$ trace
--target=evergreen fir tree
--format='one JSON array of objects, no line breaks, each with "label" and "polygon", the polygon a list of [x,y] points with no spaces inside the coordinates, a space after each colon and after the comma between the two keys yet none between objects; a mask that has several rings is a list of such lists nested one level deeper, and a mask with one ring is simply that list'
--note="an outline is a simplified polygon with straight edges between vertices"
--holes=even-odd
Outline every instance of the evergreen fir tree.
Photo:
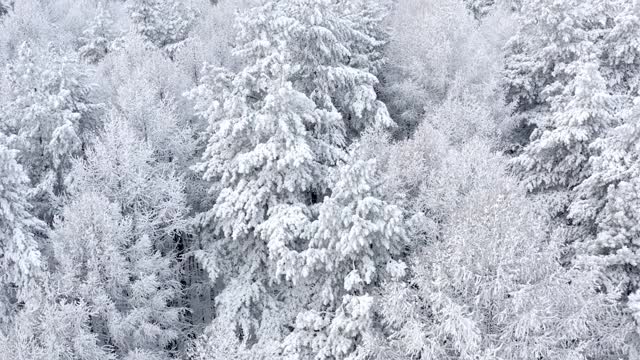
[{"label": "evergreen fir tree", "polygon": [[637,38],[640,33],[640,6],[639,2],[635,0],[629,1],[622,1],[612,22],[612,27],[606,34],[603,40],[603,72],[609,86],[615,94],[623,95],[626,101],[625,107],[632,107],[633,98],[638,95],[640,90],[639,86],[638,69],[640,65],[640,43]]},{"label": "evergreen fir tree", "polygon": [[130,16],[134,24],[136,32],[143,36],[149,41],[159,47],[167,50],[171,57],[178,45],[186,39],[190,30],[193,25],[196,14],[193,9],[187,7],[181,0],[129,0],[129,10]]},{"label": "evergreen fir tree", "polygon": [[562,93],[577,74],[573,65],[576,62],[587,62],[589,57],[598,58],[603,52],[597,41],[615,12],[612,8],[615,2],[584,1],[572,0],[563,1],[543,0],[526,1],[520,14],[520,29],[509,41],[506,47],[506,64],[505,72],[508,100],[515,103],[519,111],[524,112],[528,122],[541,126],[546,126],[544,119],[538,119],[537,114],[549,112],[549,98]]},{"label": "evergreen fir tree", "polygon": [[608,94],[605,82],[601,75],[596,64],[587,63],[574,70],[578,73],[575,79],[559,98],[550,119],[546,125],[539,128],[532,135],[532,142],[524,149],[523,153],[513,160],[513,165],[522,175],[528,191],[554,189],[571,189],[582,182],[589,174],[590,144],[615,123],[613,98]]},{"label": "evergreen fir tree", "polygon": [[[265,224],[271,233],[270,251],[285,252],[278,264],[278,272],[283,274],[295,284],[303,281],[317,285],[311,286],[312,295],[304,310],[297,316],[294,331],[285,341],[286,348],[302,357],[313,356],[318,359],[342,359],[352,357],[359,352],[362,338],[375,333],[375,288],[385,280],[403,277],[405,265],[394,260],[406,243],[406,231],[401,209],[381,200],[380,186],[374,180],[377,174],[375,161],[355,161],[342,167],[330,195],[317,207],[318,219],[300,229],[302,214],[288,213],[280,218],[272,217]],[[296,230],[303,230],[302,235],[310,238],[307,248],[298,254],[279,248],[276,240],[285,237]]]},{"label": "evergreen fir tree", "polygon": [[17,59],[7,66],[7,82],[11,90],[10,99],[0,106],[0,130],[8,135],[11,147],[21,150],[17,159],[24,167],[34,187],[35,215],[50,222],[57,211],[57,199],[64,191],[64,179],[71,165],[71,159],[83,153],[96,130],[100,128],[99,119],[102,105],[95,100],[89,83],[87,70],[75,62],[54,52],[48,53],[54,61],[50,64],[43,64],[44,57],[33,52],[28,43],[21,46]]},{"label": "evergreen fir tree", "polygon": [[6,138],[0,133],[0,298],[0,334],[10,323],[21,303],[25,302],[37,286],[37,280],[42,270],[42,263],[36,234],[44,232],[45,226],[30,213],[31,206],[25,196],[28,192],[29,180],[22,168],[16,161],[16,151],[8,149]]},{"label": "evergreen fir tree", "polygon": [[83,31],[83,35],[79,40],[82,45],[78,50],[80,57],[89,63],[97,63],[110,52],[115,35],[113,29],[113,20],[108,9],[107,10],[101,1],[98,8],[98,12],[94,19],[90,22],[88,28]]},{"label": "evergreen fir tree", "polygon": [[593,172],[576,190],[578,197],[571,207],[570,217],[588,230],[588,236],[578,246],[582,261],[602,269],[607,292],[622,294],[620,300],[624,303],[629,302],[632,312],[637,305],[637,295],[632,295],[640,289],[640,273],[638,269],[640,245],[636,242],[640,231],[637,224],[640,217],[638,210],[639,199],[637,193],[640,176],[640,150],[637,145],[640,138],[640,103],[636,100],[636,105],[628,117],[628,121],[614,129],[605,137],[595,142],[592,147],[598,152],[591,160]]},{"label": "evergreen fir tree", "polygon": [[329,173],[345,155],[347,135],[373,125],[392,125],[386,108],[376,97],[374,87],[378,79],[368,70],[376,66],[366,56],[355,62],[366,50],[379,46],[380,42],[362,31],[372,26],[356,25],[352,21],[353,8],[327,1],[293,0],[281,2],[265,1],[239,18],[239,43],[236,50],[245,67],[237,73],[211,68],[202,85],[191,92],[198,110],[209,122],[209,142],[199,169],[206,180],[214,182],[209,193],[217,199],[213,208],[200,216],[202,235],[207,244],[199,256],[213,280],[225,284],[217,297],[218,311],[216,322],[236,329],[236,336],[247,346],[259,341],[263,326],[280,327],[269,335],[277,338],[286,332],[283,325],[269,323],[266,319],[283,306],[274,296],[276,289],[286,289],[286,283],[271,285],[276,275],[288,272],[285,258],[290,250],[294,252],[305,248],[309,240],[302,237],[302,228],[290,229],[295,233],[283,239],[268,229],[293,214],[309,219],[315,217],[313,207],[329,192]]}]

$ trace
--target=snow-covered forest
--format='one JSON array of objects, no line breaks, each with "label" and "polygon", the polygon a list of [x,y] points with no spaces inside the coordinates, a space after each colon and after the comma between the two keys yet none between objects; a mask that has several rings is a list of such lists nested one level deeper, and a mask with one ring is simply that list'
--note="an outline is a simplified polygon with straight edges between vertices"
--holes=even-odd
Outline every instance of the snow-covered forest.
[{"label": "snow-covered forest", "polygon": [[0,0],[0,360],[640,360],[640,0]]}]

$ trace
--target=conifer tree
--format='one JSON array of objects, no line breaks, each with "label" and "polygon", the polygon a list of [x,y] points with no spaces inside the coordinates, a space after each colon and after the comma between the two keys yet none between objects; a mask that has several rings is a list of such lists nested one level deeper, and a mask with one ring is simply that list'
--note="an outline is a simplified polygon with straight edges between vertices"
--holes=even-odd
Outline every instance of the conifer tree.
[{"label": "conifer tree", "polygon": [[136,32],[143,36],[149,41],[159,47],[165,49],[172,55],[176,49],[187,37],[190,30],[193,25],[196,14],[193,9],[187,7],[181,0],[129,0],[129,13],[135,27]]},{"label": "conifer tree", "polygon": [[623,95],[625,99],[625,108],[631,108],[633,99],[639,94],[640,88],[638,73],[638,68],[640,65],[640,43],[637,38],[640,33],[640,3],[635,0],[629,1],[622,1],[616,11],[615,16],[611,22],[612,24],[611,28],[606,34],[603,40],[603,71],[609,86],[615,94]]},{"label": "conifer tree", "polygon": [[541,126],[545,126],[545,118],[538,119],[538,113],[544,115],[552,105],[549,100],[563,91],[577,74],[573,65],[576,62],[588,62],[590,57],[598,59],[603,51],[597,42],[613,13],[612,9],[614,2],[585,1],[571,0],[563,1],[535,0],[525,2],[520,15],[520,27],[505,47],[506,53],[505,75],[509,101],[515,103],[519,111],[523,112],[528,122]]},{"label": "conifer tree", "polygon": [[378,77],[386,63],[384,51],[390,37],[390,30],[386,23],[386,19],[390,12],[393,5],[391,1],[383,0],[369,1],[357,0],[342,3],[342,9],[340,9],[342,16],[349,20],[358,31],[366,36],[354,37],[351,39],[349,48],[352,53],[348,65],[365,70]]},{"label": "conifer tree", "polygon": [[554,189],[571,189],[582,182],[589,174],[588,164],[591,151],[589,145],[614,124],[614,101],[607,91],[606,84],[600,73],[596,64],[588,63],[578,67],[576,77],[565,91],[559,97],[548,122],[532,133],[532,141],[525,149],[522,154],[513,160],[513,165],[523,176],[525,185],[529,191]]},{"label": "conifer tree", "polygon": [[11,92],[8,101],[0,105],[0,128],[8,137],[11,147],[20,150],[17,159],[24,167],[34,187],[35,215],[50,222],[57,211],[56,198],[64,192],[64,178],[70,167],[72,158],[81,154],[91,141],[92,135],[99,127],[99,117],[102,107],[94,98],[88,79],[87,70],[72,60],[53,51],[48,53],[53,62],[48,64],[43,63],[45,57],[34,52],[29,44],[25,43],[21,46],[18,56],[12,63],[7,65],[7,81]]},{"label": "conifer tree", "polygon": [[89,24],[88,28],[83,31],[83,36],[79,39],[82,45],[78,50],[80,57],[89,63],[98,63],[111,49],[112,43],[115,38],[113,27],[113,20],[109,11],[101,1],[98,7],[98,12],[93,20]]},{"label": "conifer tree", "polygon": [[283,240],[264,228],[286,219],[289,213],[313,219],[313,207],[329,192],[329,173],[345,155],[344,150],[349,141],[347,135],[375,124],[383,126],[392,124],[385,107],[377,98],[374,87],[378,79],[368,70],[373,67],[369,59],[355,61],[365,50],[379,45],[378,40],[363,32],[366,26],[353,23],[354,17],[345,16],[348,7],[329,1],[290,0],[284,1],[266,1],[242,15],[239,20],[239,43],[235,51],[245,66],[237,73],[211,67],[202,85],[190,93],[200,114],[209,120],[208,145],[199,169],[207,180],[214,183],[209,192],[216,200],[211,210],[201,214],[202,237],[207,246],[198,254],[213,280],[225,284],[217,297],[218,309],[216,323],[231,323],[241,343],[249,345],[259,341],[260,326],[280,327],[269,335],[277,337],[286,332],[283,325],[269,323],[265,318],[280,306],[274,297],[275,289],[286,289],[286,282],[271,286],[282,259],[290,250],[304,249],[309,240],[295,235]]},{"label": "conifer tree", "polygon": [[173,305],[181,292],[171,240],[175,231],[184,231],[186,210],[181,182],[164,168],[154,167],[153,152],[118,115],[114,114],[106,125],[104,133],[94,147],[87,152],[87,159],[77,161],[69,178],[69,191],[71,195],[64,209],[62,218],[57,221],[52,236],[57,280],[64,292],[75,298],[85,300],[93,313],[90,324],[92,332],[98,335],[101,344],[111,346],[119,356],[132,359],[144,357],[166,359],[180,339],[183,326],[181,309]]},{"label": "conifer tree", "polygon": [[[280,53],[282,63],[290,66],[286,78],[294,83],[294,88],[305,94],[316,103],[319,108],[331,112],[340,112],[343,116],[346,130],[361,131],[370,124],[393,125],[385,106],[377,99],[375,90],[378,80],[369,70],[377,67],[376,62],[368,58],[368,50],[378,48],[384,39],[376,39],[371,32],[372,24],[382,19],[370,15],[357,17],[363,23],[357,23],[355,14],[367,14],[366,3],[358,2],[349,6],[329,1],[291,0],[282,2],[263,1],[263,5],[250,9],[240,18],[241,28],[239,37],[242,45],[238,47],[238,54],[256,65],[265,61],[273,61],[268,57]],[[262,30],[268,30],[270,44],[264,43],[260,36]]]},{"label": "conifer tree", "polygon": [[245,102],[240,76],[233,81],[238,83],[234,94],[227,90],[220,92],[225,99],[225,116],[210,125],[211,137],[205,155],[208,161],[204,165],[206,179],[218,182],[211,192],[218,199],[212,210],[202,215],[201,222],[210,236],[220,236],[219,240],[212,241],[200,258],[214,280],[220,276],[226,283],[226,289],[218,297],[220,316],[240,325],[246,340],[259,325],[252,319],[251,312],[259,309],[269,296],[267,286],[270,281],[267,241],[254,231],[269,217],[267,210],[279,204],[298,204],[305,207],[310,193],[323,193],[327,185],[323,183],[328,173],[327,165],[317,160],[332,161],[339,155],[339,150],[316,139],[304,128],[322,123],[324,114],[317,110],[313,102],[287,84],[278,90],[279,81],[269,84],[274,87],[263,101],[262,109],[253,112]]},{"label": "conifer tree", "polygon": [[8,149],[6,138],[0,133],[0,297],[0,334],[11,321],[20,303],[26,301],[37,284],[36,279],[40,276],[42,262],[36,235],[44,231],[44,225],[31,214],[31,206],[25,196],[28,191],[29,180],[22,168],[16,161],[16,151]]},{"label": "conifer tree", "polygon": [[588,231],[583,242],[577,244],[581,256],[580,261],[592,264],[602,269],[607,292],[622,294],[620,300],[624,303],[628,301],[632,311],[637,305],[637,293],[640,288],[640,272],[638,268],[638,259],[640,255],[640,247],[637,242],[640,231],[637,224],[640,217],[638,210],[639,199],[637,194],[640,176],[640,150],[637,143],[640,138],[640,102],[636,101],[636,105],[625,124],[618,126],[605,136],[594,143],[591,147],[598,153],[591,158],[592,175],[576,188],[577,199],[571,206],[570,217]]},{"label": "conifer tree", "polygon": [[[380,285],[384,279],[402,278],[406,265],[394,260],[406,243],[406,230],[401,210],[381,199],[380,184],[375,181],[377,175],[375,161],[354,159],[352,163],[346,164],[341,168],[331,193],[317,208],[318,219],[308,224],[299,221],[304,215],[289,211],[281,218],[273,217],[264,224],[270,233],[270,251],[281,253],[277,271],[295,284],[310,286],[311,294],[307,303],[296,319],[294,332],[285,339],[285,349],[303,357],[314,356],[318,359],[344,359],[357,354],[363,337],[375,335],[375,287]],[[307,248],[297,254],[279,247],[284,244],[287,236],[309,237]],[[303,232],[296,234],[296,230]]]},{"label": "conifer tree", "polygon": [[486,16],[492,8],[496,5],[494,0],[464,0],[467,7],[472,13],[475,18],[479,20]]},{"label": "conifer tree", "polygon": [[638,30],[636,8],[633,1],[624,0],[600,1],[559,1],[538,0],[531,2],[524,2],[519,16],[520,25],[517,32],[506,45],[505,80],[508,101],[516,106],[516,118],[526,138],[536,129],[545,129],[552,125],[554,113],[567,106],[568,99],[561,95],[572,89],[580,72],[576,70],[586,63],[592,63],[597,66],[604,81],[604,90],[616,100],[610,110],[616,115],[628,108],[637,91],[636,66],[636,45],[633,39]]}]

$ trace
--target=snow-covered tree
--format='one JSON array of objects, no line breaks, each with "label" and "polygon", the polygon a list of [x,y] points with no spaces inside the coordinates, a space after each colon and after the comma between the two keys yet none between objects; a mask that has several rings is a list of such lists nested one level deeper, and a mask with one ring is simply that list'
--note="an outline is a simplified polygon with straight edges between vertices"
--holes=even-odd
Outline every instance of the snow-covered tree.
[{"label": "snow-covered tree", "polygon": [[585,63],[592,63],[597,66],[604,81],[606,92],[617,100],[612,109],[616,115],[629,107],[637,91],[637,46],[634,40],[640,29],[637,25],[637,6],[634,1],[626,0],[596,1],[559,1],[537,0],[523,3],[519,15],[520,23],[518,31],[511,39],[505,48],[505,83],[508,101],[514,104],[522,135],[527,138],[535,128],[544,129],[551,125],[554,114],[567,105],[568,99],[562,99],[562,95],[573,87],[580,72],[575,70]]},{"label": "snow-covered tree", "polygon": [[44,259],[41,259],[36,236],[45,233],[45,225],[29,213],[30,207],[26,197],[29,180],[22,168],[15,160],[16,150],[8,150],[4,136],[0,134],[0,210],[1,237],[0,242],[0,310],[0,359],[40,360],[51,359],[81,358],[89,360],[115,359],[109,352],[99,346],[96,334],[92,334],[88,325],[91,314],[85,303],[69,298],[67,293],[58,293],[57,288],[49,283]]},{"label": "snow-covered tree", "polygon": [[31,206],[25,196],[29,190],[28,186],[29,180],[22,168],[16,161],[16,151],[8,149],[6,138],[0,133],[0,297],[0,332],[1,334],[14,315],[21,302],[26,301],[35,286],[41,270],[41,259],[38,247],[37,234],[43,232],[45,228],[30,212]]},{"label": "snow-covered tree", "polygon": [[386,63],[380,75],[382,79],[381,98],[386,103],[393,118],[398,124],[397,135],[401,137],[409,137],[431,109],[437,107],[444,99],[457,97],[464,91],[468,103],[471,97],[478,98],[495,97],[493,104],[501,104],[502,91],[499,81],[503,65],[500,50],[506,37],[510,35],[510,25],[513,21],[511,15],[505,14],[500,18],[479,26],[462,1],[450,0],[403,0],[396,3],[393,11],[387,21],[392,29],[388,44],[385,47]]},{"label": "snow-covered tree", "polygon": [[514,359],[567,358],[614,359],[628,351],[625,337],[630,325],[613,299],[599,291],[598,271],[574,267],[566,270],[559,261],[564,240],[562,231],[550,232],[546,216],[538,204],[532,202],[514,179],[505,174],[505,160],[490,153],[483,141],[474,141],[447,155],[443,165],[420,195],[426,210],[442,214],[438,220],[440,229],[423,238],[414,239],[421,245],[410,257],[409,266],[410,282],[386,282],[381,304],[388,344],[379,341],[369,341],[371,350],[390,358]]},{"label": "snow-covered tree", "polygon": [[[440,359],[471,360],[524,359],[634,360],[640,357],[640,283],[638,261],[640,168],[638,158],[640,104],[630,112],[640,89],[640,0],[0,0],[0,360],[143,360]],[[500,151],[516,156],[510,163]]]},{"label": "snow-covered tree", "polygon": [[342,7],[340,10],[342,16],[349,20],[354,28],[366,36],[356,36],[349,39],[349,49],[351,53],[348,65],[368,71],[374,75],[379,76],[386,62],[385,48],[388,43],[390,36],[390,30],[387,24],[386,20],[392,8],[392,2],[388,0],[377,0],[373,1],[357,0],[341,2]]},{"label": "snow-covered tree", "polygon": [[114,114],[106,125],[105,130],[95,147],[87,151],[86,160],[77,160],[69,178],[70,197],[60,219],[56,222],[52,237],[56,267],[55,274],[62,292],[73,299],[85,300],[93,313],[90,324],[93,333],[98,334],[101,344],[113,347],[118,355],[133,359],[144,357],[166,359],[181,339],[183,327],[182,310],[174,305],[180,294],[179,276],[173,249],[173,234],[185,230],[186,209],[182,182],[166,168],[157,166],[150,146],[138,138],[134,130],[120,117]]},{"label": "snow-covered tree", "polygon": [[82,301],[71,301],[62,294],[57,294],[55,288],[51,287],[41,296],[32,297],[24,309],[20,311],[13,325],[7,333],[0,332],[0,360],[46,360],[57,359],[116,360],[116,356],[106,347],[99,344],[97,333],[92,332],[89,326],[91,318],[95,315],[87,304]]},{"label": "snow-covered tree", "polygon": [[614,100],[607,90],[605,82],[595,63],[585,63],[574,70],[578,75],[556,100],[549,120],[532,134],[532,141],[517,158],[513,159],[513,165],[522,175],[525,185],[529,191],[554,189],[571,189],[582,182],[589,174],[590,144],[615,123],[614,112]]},{"label": "snow-covered tree", "polygon": [[209,192],[216,200],[212,208],[199,217],[206,246],[199,256],[213,280],[225,284],[217,296],[218,310],[216,323],[230,323],[244,344],[250,345],[257,341],[261,326],[279,327],[262,319],[278,306],[272,290],[287,284],[271,285],[277,265],[288,249],[302,250],[310,239],[292,237],[281,239],[263,227],[277,226],[273,221],[286,220],[287,214],[302,214],[313,217],[313,205],[319,203],[331,185],[329,177],[332,168],[345,156],[344,150],[348,142],[347,133],[359,131],[370,125],[392,125],[384,105],[377,100],[374,86],[378,79],[369,71],[370,63],[351,62],[351,56],[360,56],[366,42],[378,47],[378,42],[363,32],[364,27],[353,23],[349,16],[341,17],[354,9],[329,1],[292,0],[283,2],[266,1],[242,15],[238,23],[239,34],[236,52],[245,67],[235,74],[221,69],[210,68],[201,85],[190,93],[200,114],[209,120],[208,145],[199,169],[207,180],[214,183]]},{"label": "snow-covered tree", "polygon": [[490,11],[496,4],[495,0],[464,0],[466,6],[472,13],[475,18],[479,20],[486,16]]},{"label": "snow-covered tree", "polygon": [[[339,111],[343,115],[347,130],[361,131],[371,123],[379,123],[388,126],[392,124],[385,107],[377,98],[374,87],[378,82],[377,78],[368,70],[375,65],[366,55],[366,50],[379,47],[379,42],[383,39],[375,39],[366,32],[372,25],[367,26],[355,22],[352,14],[358,12],[348,6],[329,1],[292,0],[283,2],[263,1],[263,5],[250,9],[240,19],[238,55],[246,58],[247,63],[264,66],[270,72],[278,73],[279,69],[266,67],[276,60],[275,56],[280,57],[280,61],[285,67],[285,78],[293,83],[295,89],[305,94],[314,101],[319,108],[331,112]],[[262,37],[265,30],[269,37],[265,43]],[[364,17],[365,24],[374,20],[370,17]]]},{"label": "snow-covered tree", "polygon": [[20,150],[17,159],[24,167],[34,187],[35,213],[40,217],[49,221],[56,212],[56,197],[64,192],[64,178],[70,167],[72,158],[81,154],[91,141],[92,136],[99,127],[99,116],[102,106],[94,97],[89,79],[88,70],[69,58],[52,51],[41,54],[32,50],[29,44],[24,43],[20,49],[18,57],[11,63],[7,65],[7,75],[6,84],[9,94],[6,100],[0,106],[0,130],[8,136],[11,147]]},{"label": "snow-covered tree", "polygon": [[[277,273],[299,285],[310,287],[311,295],[304,309],[296,318],[294,331],[285,340],[285,350],[303,357],[313,356],[318,359],[345,359],[357,353],[363,337],[375,332],[375,287],[380,285],[383,279],[398,278],[404,275],[405,264],[394,259],[406,244],[406,232],[402,211],[397,207],[381,200],[380,185],[376,180],[377,168],[374,160],[365,161],[356,159],[351,163],[344,165],[336,175],[337,181],[332,187],[332,192],[317,208],[318,218],[312,222],[306,222],[304,213],[291,208],[277,217],[272,217],[262,226],[268,233],[270,251],[277,254],[278,262]],[[298,253],[285,246],[297,237],[309,237],[307,248]]]},{"label": "snow-covered tree", "polygon": [[136,31],[147,40],[159,47],[167,50],[171,56],[178,45],[186,39],[190,30],[193,25],[196,14],[193,9],[187,7],[183,1],[177,0],[129,0],[128,10]]},{"label": "snow-covered tree", "polygon": [[18,53],[23,43],[27,42],[33,45],[37,48],[45,48],[47,44],[55,39],[57,43],[67,40],[66,35],[58,31],[54,31],[54,27],[49,18],[44,5],[40,0],[25,0],[23,1],[14,1],[10,11],[4,16],[0,22],[0,57],[3,67],[18,57]]},{"label": "snow-covered tree", "polygon": [[101,1],[98,8],[98,12],[93,20],[89,24],[87,28],[83,31],[83,35],[80,39],[81,46],[78,51],[82,59],[90,63],[96,63],[102,59],[111,49],[115,36],[111,15],[109,11]]},{"label": "snow-covered tree", "polygon": [[183,183],[178,174],[169,167],[160,165],[154,154],[153,148],[141,138],[120,114],[115,113],[110,116],[109,123],[98,143],[87,152],[86,160],[76,164],[68,179],[68,185],[71,192],[88,191],[103,194],[112,202],[120,205],[125,216],[130,214],[135,217],[135,235],[141,237],[144,233],[151,238],[154,245],[160,248],[177,231],[185,230],[186,222],[184,218],[187,211],[184,200]]},{"label": "snow-covered tree", "polygon": [[608,81],[609,87],[617,94],[624,94],[630,106],[633,98],[639,94],[640,88],[640,79],[638,76],[638,68],[640,65],[640,43],[637,38],[640,33],[640,3],[634,0],[621,2],[621,6],[612,22],[613,25],[604,38],[603,65],[604,76]]},{"label": "snow-covered tree", "polygon": [[179,287],[172,267],[171,258],[162,255],[155,249],[148,235],[135,236],[137,219],[123,216],[118,205],[109,202],[102,194],[83,193],[67,205],[63,214],[65,222],[57,224],[52,237],[55,252],[56,270],[60,277],[60,287],[65,294],[73,299],[86,301],[92,313],[89,323],[92,333],[97,335],[102,344],[114,347],[116,352],[124,356],[137,351],[144,351],[160,358],[168,358],[165,352],[180,335],[180,309],[170,307],[169,303],[175,299]]},{"label": "snow-covered tree", "polygon": [[[162,102],[171,105],[175,103],[180,104],[184,92],[193,86],[188,74],[182,71],[180,67],[165,56],[163,52],[136,34],[129,34],[121,38],[119,46],[110,53],[105,58],[98,66],[98,72],[102,79],[102,87],[110,96],[115,107],[127,112],[129,107],[136,107],[132,105],[142,100],[137,98],[145,98],[144,102],[155,101],[160,108]],[[191,109],[183,105],[180,109],[179,120],[192,118]],[[136,92],[136,98],[128,99],[131,92]],[[153,108],[145,111],[153,112]]]},{"label": "snow-covered tree", "polygon": [[562,92],[577,74],[571,65],[575,62],[587,62],[589,58],[599,58],[602,48],[597,44],[597,40],[604,30],[614,13],[611,8],[615,5],[616,1],[607,2],[570,0],[564,1],[542,0],[526,1],[520,15],[520,29],[510,40],[506,47],[506,65],[505,74],[509,100],[515,102],[520,111],[531,111],[527,120],[536,124],[541,121],[540,127],[545,125],[543,121],[536,119],[536,110],[540,111],[549,106],[548,101],[549,97]]},{"label": "snow-covered tree", "polygon": [[[188,75],[177,62],[170,61],[161,50],[136,35],[128,35],[123,37],[119,47],[110,53],[98,66],[98,72],[103,78],[102,87],[110,96],[112,103],[139,137],[147,142],[151,148],[158,167],[163,167],[183,177],[187,202],[194,211],[208,206],[206,194],[207,184],[201,179],[201,175],[190,171],[189,167],[198,161],[206,141],[195,136],[206,128],[206,120],[193,116],[191,107],[181,93],[193,86]],[[184,287],[187,293],[182,299],[192,311],[187,314],[188,319],[197,323],[208,323],[213,315],[213,304],[208,277],[190,252],[199,239],[184,233],[175,235],[174,242],[184,270],[181,274]]]},{"label": "snow-covered tree", "polygon": [[[640,273],[638,269],[640,249],[637,239],[640,234],[638,219],[640,219],[638,189],[640,185],[640,149],[638,143],[640,136],[640,102],[636,101],[636,106],[629,115],[626,123],[612,130],[606,137],[594,142],[593,147],[598,153],[591,158],[592,174],[576,190],[578,199],[572,204],[570,215],[574,220],[585,227],[589,233],[582,242],[578,244],[583,261],[603,268],[609,292],[622,292],[621,300],[625,302],[626,296],[638,291],[640,287]],[[632,308],[637,305],[637,296],[629,298]]]},{"label": "snow-covered tree", "polygon": [[201,222],[211,236],[220,236],[219,240],[207,239],[209,244],[201,259],[214,280],[220,276],[226,283],[225,291],[218,296],[220,316],[231,316],[229,320],[241,322],[245,338],[259,325],[251,320],[251,313],[260,307],[267,292],[267,286],[272,275],[268,270],[268,251],[266,239],[255,233],[255,229],[268,219],[268,210],[279,204],[300,204],[305,207],[310,201],[309,194],[321,194],[326,190],[327,161],[334,162],[339,155],[338,149],[317,139],[305,128],[322,124],[329,127],[340,119],[315,109],[315,104],[301,93],[292,89],[290,83],[279,89],[279,82],[275,82],[263,102],[262,108],[252,112],[246,101],[246,89],[240,86],[242,78],[238,77],[233,81],[239,84],[220,93],[225,102],[210,124],[211,137],[205,156],[205,178],[216,182],[210,193],[217,198],[214,208],[202,215]]},{"label": "snow-covered tree", "polygon": [[239,0],[235,1],[223,1],[214,6],[200,2],[201,7],[197,9],[199,14],[186,42],[176,52],[174,57],[175,61],[185,73],[189,74],[195,84],[199,84],[204,73],[203,63],[210,64],[234,70],[238,70],[240,59],[234,57],[232,53],[238,28],[234,26],[237,13],[246,10],[254,0]]},{"label": "snow-covered tree", "polygon": [[179,103],[167,95],[162,99],[162,90],[142,73],[131,74],[131,79],[125,80],[116,91],[115,104],[127,119],[130,126],[135,129],[142,139],[152,147],[156,158],[159,162],[169,164],[177,168],[185,168],[194,161],[195,143],[195,137],[184,115],[180,113]]}]

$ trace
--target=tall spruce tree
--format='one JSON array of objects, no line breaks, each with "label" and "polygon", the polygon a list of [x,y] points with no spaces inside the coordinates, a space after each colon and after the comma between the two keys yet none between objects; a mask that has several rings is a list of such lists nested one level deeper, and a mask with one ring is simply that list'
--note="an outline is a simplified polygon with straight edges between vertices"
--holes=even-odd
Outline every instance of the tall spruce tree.
[{"label": "tall spruce tree", "polygon": [[[260,341],[261,327],[268,326],[275,329],[270,336],[288,333],[285,324],[293,322],[294,310],[280,320],[267,319],[282,306],[274,295],[287,289],[287,283],[272,283],[281,276],[288,278],[287,254],[305,249],[311,240],[302,236],[302,229],[276,223],[292,214],[302,216],[308,224],[318,216],[315,209],[332,187],[330,174],[339,161],[346,158],[345,149],[352,135],[371,125],[387,126],[392,124],[385,107],[376,97],[375,88],[378,79],[369,71],[376,66],[366,55],[366,50],[380,46],[380,41],[364,31],[373,27],[355,23],[355,8],[330,1],[291,0],[287,1],[266,1],[242,15],[238,21],[239,35],[236,53],[245,66],[237,73],[211,68],[202,85],[190,93],[200,114],[209,120],[209,139],[202,163],[197,167],[212,184],[210,194],[217,200],[211,210],[201,214],[202,238],[206,246],[198,254],[213,280],[224,285],[217,297],[218,311],[216,323],[228,323],[245,346]],[[284,237],[267,229],[281,225],[294,234]]]},{"label": "tall spruce tree", "polygon": [[638,143],[640,136],[640,102],[636,100],[636,106],[628,115],[625,124],[618,126],[605,136],[594,143],[591,147],[598,153],[591,158],[592,175],[576,188],[577,199],[571,206],[570,217],[587,229],[587,236],[579,245],[580,261],[587,263],[602,269],[603,282],[608,292],[621,294],[619,300],[637,314],[638,294],[640,287],[640,272],[638,268],[640,252],[640,246],[637,241],[640,231],[637,224],[640,217],[638,191],[640,176],[640,161]]},{"label": "tall spruce tree", "polygon": [[605,82],[595,63],[578,64],[575,78],[562,93],[554,106],[548,122],[536,130],[532,135],[532,142],[524,149],[523,153],[513,160],[513,165],[522,175],[529,191],[555,189],[571,189],[582,182],[589,174],[590,144],[614,124],[614,102],[607,90]]},{"label": "tall spruce tree", "polygon": [[16,161],[16,150],[12,150],[7,147],[7,138],[0,133],[0,333],[3,333],[6,327],[11,321],[21,303],[27,300],[31,293],[37,286],[36,279],[41,276],[42,262],[36,235],[45,231],[45,226],[30,213],[32,207],[25,196],[28,192],[29,179],[21,166]]},{"label": "tall spruce tree", "polygon": [[[360,347],[363,338],[377,335],[375,306],[376,296],[376,287],[386,280],[402,277],[406,266],[394,259],[406,244],[406,229],[401,209],[382,200],[379,182],[375,180],[378,175],[375,161],[354,159],[341,167],[332,186],[332,192],[317,208],[317,219],[305,224],[305,213],[290,211],[269,219],[265,224],[270,232],[270,250],[281,254],[277,272],[283,274],[295,284],[309,287],[310,298],[296,318],[295,329],[284,342],[287,351],[302,357],[310,356],[320,359],[340,359],[367,355]],[[297,237],[309,239],[306,248],[299,252],[288,250],[284,245]]]}]

